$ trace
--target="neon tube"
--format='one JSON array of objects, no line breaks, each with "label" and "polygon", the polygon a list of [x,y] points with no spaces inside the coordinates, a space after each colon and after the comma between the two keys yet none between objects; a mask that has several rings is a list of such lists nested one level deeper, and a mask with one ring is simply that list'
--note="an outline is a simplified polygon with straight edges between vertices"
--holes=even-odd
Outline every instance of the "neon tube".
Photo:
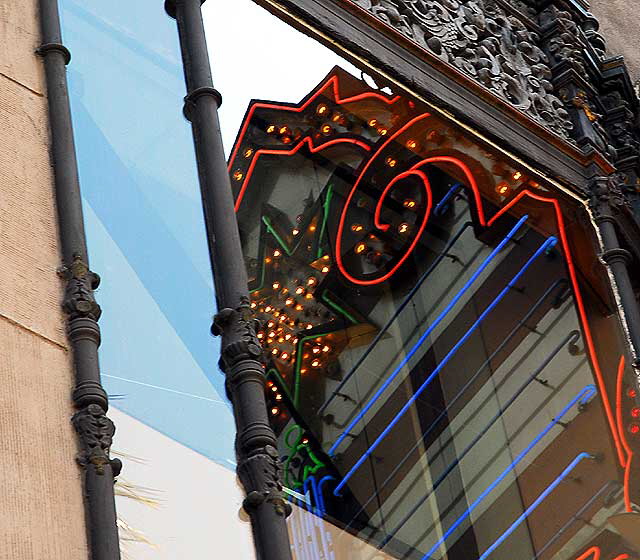
[{"label": "neon tube", "polygon": [[623,424],[622,413],[622,388],[624,376],[625,362],[625,357],[621,356],[618,367],[616,386],[616,418],[618,430],[623,447],[627,456],[624,468],[624,497],[625,509],[628,514],[633,512],[630,495],[630,480],[631,468],[634,454],[629,444]]},{"label": "neon tube", "polygon": [[427,278],[441,262],[466,230],[473,225],[472,222],[466,222],[462,227],[448,243],[444,249],[427,269],[423,274],[415,285],[396,309],[382,329],[378,333],[367,349],[358,359],[355,364],[333,392],[324,405],[319,409],[318,414],[322,414],[335,397],[336,393],[339,393],[361,365],[372,350],[382,338],[395,320],[408,304]]},{"label": "neon tube", "polygon": [[483,272],[523,225],[528,218],[525,214],[516,224],[502,241],[493,250],[480,265],[459,291],[452,299],[424,333],[420,337],[416,343],[398,365],[392,373],[378,389],[368,402],[360,410],[331,447],[327,453],[331,456],[337,448],[351,430],[363,417],[398,375],[407,363],[433,331],[437,327]]},{"label": "neon tube", "polygon": [[579,331],[572,331],[545,359],[509,399],[504,405],[499,406],[498,411],[483,428],[454,460],[445,468],[432,485],[431,490],[419,500],[403,518],[393,531],[389,533],[383,542],[388,542],[415,513],[422,505],[437,489],[444,481],[453,470],[512,405],[533,381],[547,366],[553,359],[572,339],[575,340],[579,337]]},{"label": "neon tube", "polygon": [[594,385],[587,385],[567,404],[557,417],[552,420],[517,456],[483,492],[478,497],[468,508],[450,527],[422,559],[424,560],[430,557],[472,513],[484,500],[515,468],[525,457],[559,422],[576,404],[583,405],[598,392]]},{"label": "neon tube", "polygon": [[[505,287],[498,295],[485,309],[479,317],[449,352],[402,408],[383,431],[365,452],[337,486],[334,491],[334,495],[339,496],[340,491],[357,470],[378,446],[399,420],[409,409],[449,360],[466,341],[486,317],[499,303],[520,279],[535,260],[547,250],[555,245],[558,240],[554,237],[550,237],[542,244]],[[519,225],[523,220],[522,218]]]},{"label": "neon tube", "polygon": [[[471,385],[484,370],[489,363],[509,344],[513,337],[519,330],[540,307],[549,296],[559,285],[568,283],[566,279],[562,278],[555,281],[527,312],[525,315],[485,361],[471,378],[467,384],[460,390],[454,401],[450,402],[442,413],[434,420],[429,428],[416,442],[413,446],[396,466],[378,488],[378,490],[371,495],[365,503],[361,505],[359,511],[355,514],[350,522],[346,525],[345,529],[351,526],[351,522],[375,499],[377,495],[393,478],[404,465],[408,459],[424,440],[430,432],[432,427],[435,427],[460,395],[464,394],[469,385]],[[451,436],[456,437],[457,432]]]},{"label": "neon tube", "polygon": [[601,549],[597,546],[593,546],[580,555],[576,560],[586,560],[590,557],[592,557],[592,560],[600,560],[601,553]]},{"label": "neon tube", "polygon": [[519,526],[553,491],[578,465],[583,459],[594,459],[594,456],[588,453],[582,452],[575,457],[574,459],[564,470],[512,524],[477,560],[484,560],[508,538]]},{"label": "neon tube", "polygon": [[434,210],[434,215],[439,216],[443,213],[443,209],[444,209],[451,198],[460,190],[464,188],[464,185],[461,183],[457,183],[453,185],[436,206]]}]

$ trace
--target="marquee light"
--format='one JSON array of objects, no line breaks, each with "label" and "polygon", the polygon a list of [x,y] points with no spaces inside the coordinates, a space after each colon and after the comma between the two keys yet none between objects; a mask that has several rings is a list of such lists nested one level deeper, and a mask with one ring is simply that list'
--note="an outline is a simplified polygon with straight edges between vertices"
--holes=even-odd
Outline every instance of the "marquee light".
[{"label": "marquee light", "polygon": [[499,254],[525,223],[529,216],[524,215],[498,245],[493,250],[478,267],[473,274],[426,330],[407,354],[391,374],[369,400],[342,432],[328,451],[328,455],[332,455],[340,444],[379,398],[398,375],[404,367],[434,330],[442,321],[475,282],[494,259]]},{"label": "marquee light", "polygon": [[343,478],[333,492],[337,496],[346,483],[357,470],[378,446],[400,419],[409,409],[445,365],[488,315],[515,285],[533,263],[538,258],[557,243],[556,237],[550,237],[543,243],[522,267],[505,287],[485,309],[473,324],[459,340],[422,384],[409,399],[387,426]]}]

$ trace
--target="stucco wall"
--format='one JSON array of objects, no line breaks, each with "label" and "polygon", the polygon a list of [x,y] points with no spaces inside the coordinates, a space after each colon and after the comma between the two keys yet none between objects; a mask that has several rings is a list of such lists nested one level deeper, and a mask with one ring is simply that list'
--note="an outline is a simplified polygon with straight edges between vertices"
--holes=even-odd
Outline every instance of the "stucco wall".
[{"label": "stucco wall", "polygon": [[39,42],[37,0],[10,1],[0,0],[0,161],[0,497],[0,560],[87,559],[87,553],[80,473],[75,461],[76,441],[69,419],[73,411],[70,402],[73,377],[60,306],[61,284],[56,274],[60,262],[51,170],[48,152],[47,108],[42,61],[33,54]]},{"label": "stucco wall", "polygon": [[634,82],[640,80],[640,3],[636,0],[591,0],[591,10],[600,23],[600,32],[607,42],[607,50],[610,55],[623,55],[625,59]]}]

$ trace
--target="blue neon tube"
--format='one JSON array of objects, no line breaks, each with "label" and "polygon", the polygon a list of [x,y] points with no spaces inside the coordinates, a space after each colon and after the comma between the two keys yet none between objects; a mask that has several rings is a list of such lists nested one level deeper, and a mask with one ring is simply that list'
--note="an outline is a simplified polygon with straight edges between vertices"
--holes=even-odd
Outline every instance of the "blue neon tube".
[{"label": "blue neon tube", "polygon": [[355,364],[333,392],[326,402],[318,409],[318,414],[322,414],[334,399],[337,393],[341,392],[343,388],[364,361],[371,351],[383,337],[397,317],[403,310],[417,292],[427,278],[442,261],[467,229],[474,224],[468,220],[464,224],[449,241],[443,250],[435,259],[401,303],[395,310],[387,322],[377,334],[365,352],[358,359]]},{"label": "blue neon tube", "polygon": [[574,457],[575,458],[564,470],[538,497],[490,547],[480,556],[478,560],[484,560],[510,536],[518,527],[553,491],[576,467],[583,459],[594,459],[593,455],[583,452]]},{"label": "blue neon tube", "polygon": [[[411,455],[419,446],[446,415],[449,410],[475,381],[484,370],[489,363],[509,344],[515,335],[526,323],[541,306],[544,302],[554,291],[559,286],[568,282],[565,278],[560,278],[553,283],[518,322],[518,323],[484,362],[439,415],[416,442],[405,456],[395,467],[379,487],[378,491],[382,490],[393,478],[406,462]],[[376,498],[378,492],[374,492],[360,508],[358,512],[353,516],[352,521]],[[345,527],[345,529],[351,526],[351,520]],[[455,437],[456,433],[451,437]]]},{"label": "blue neon tube", "polygon": [[431,490],[417,502],[398,524],[393,531],[388,534],[383,543],[387,543],[416,512],[427,499],[440,485],[448,476],[453,470],[475,446],[489,430],[516,401],[527,388],[569,342],[577,340],[581,334],[577,331],[571,331],[555,348],[543,361],[528,378],[508,400],[504,405],[500,405],[494,415],[487,424],[444,470],[433,484]]},{"label": "blue neon tube", "polygon": [[327,453],[331,456],[350,431],[363,417],[397,376],[427,338],[446,316],[467,291],[496,256],[507,244],[522,226],[529,217],[525,214],[516,224],[503,240],[496,247],[481,264],[467,281],[462,288],[451,300],[447,305],[398,365],[393,372],[378,389],[375,393],[343,431]]},{"label": "blue neon tube", "polygon": [[428,560],[431,556],[471,514],[484,500],[507,476],[524,458],[559,422],[577,403],[583,405],[598,392],[594,385],[587,385],[567,404],[557,417],[556,417],[522,450],[513,461],[478,497],[469,507],[451,526],[426,554],[423,556],[422,560]]},{"label": "blue neon tube", "polygon": [[456,183],[450,188],[437,205],[434,210],[434,216],[440,216],[443,211],[443,209],[452,197],[460,190],[465,186],[460,183]]},{"label": "blue neon tube", "polygon": [[[334,495],[339,496],[340,491],[351,477],[377,447],[399,420],[409,409],[445,365],[476,329],[486,317],[499,303],[520,279],[537,258],[557,243],[557,238],[552,236],[547,239],[536,251],[492,302],[488,305],[479,317],[454,346],[396,415],[388,425],[347,473],[334,490]],[[522,218],[519,223],[524,223]]]}]

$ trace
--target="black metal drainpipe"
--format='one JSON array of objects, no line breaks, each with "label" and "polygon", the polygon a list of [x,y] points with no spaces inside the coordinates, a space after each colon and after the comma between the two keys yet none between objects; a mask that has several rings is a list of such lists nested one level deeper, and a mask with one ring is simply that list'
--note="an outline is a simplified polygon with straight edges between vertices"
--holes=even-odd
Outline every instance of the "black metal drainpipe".
[{"label": "black metal drainpipe", "polygon": [[[619,186],[613,177],[597,177],[591,182],[590,189],[591,195],[590,206],[595,224],[599,231],[602,253],[600,257],[603,262],[608,268],[613,279],[613,288],[616,301],[620,308],[619,316],[632,359],[631,365],[634,373],[634,378],[637,388],[640,389],[640,308],[634,292],[629,271],[629,267],[632,262],[632,255],[625,249],[621,247],[616,229],[617,222],[614,207],[624,205]],[[640,395],[636,401],[640,404]]]},{"label": "black metal drainpipe", "polygon": [[78,434],[80,446],[78,461],[84,471],[84,489],[88,538],[92,560],[120,560],[120,554],[114,495],[114,478],[120,471],[122,465],[118,459],[110,459],[109,453],[115,426],[106,415],[108,404],[107,395],[100,382],[98,351],[100,332],[97,321],[102,313],[93,293],[99,283],[99,276],[89,270],[86,241],[65,66],[70,62],[70,53],[62,43],[57,0],[40,0],[42,43],[37,52],[44,60],[49,108],[52,157],[55,185],[55,190],[63,264],[58,273],[67,281],[62,305],[67,317],[67,330],[73,353],[76,383],[72,396],[76,410],[72,422]]},{"label": "black metal drainpipe", "polygon": [[165,0],[165,9],[170,16],[176,19],[182,54],[187,93],[185,99],[184,114],[192,125],[206,228],[218,302],[218,311],[211,331],[222,336],[220,365],[226,375],[227,393],[233,405],[237,431],[236,448],[238,459],[237,472],[247,494],[243,504],[251,520],[257,556],[261,560],[291,560],[291,553],[285,518],[292,509],[283,499],[276,438],[268,420],[264,387],[265,375],[261,347],[256,335],[256,325],[250,311],[247,278],[218,117],[221,96],[213,85],[201,11],[201,0]]}]

